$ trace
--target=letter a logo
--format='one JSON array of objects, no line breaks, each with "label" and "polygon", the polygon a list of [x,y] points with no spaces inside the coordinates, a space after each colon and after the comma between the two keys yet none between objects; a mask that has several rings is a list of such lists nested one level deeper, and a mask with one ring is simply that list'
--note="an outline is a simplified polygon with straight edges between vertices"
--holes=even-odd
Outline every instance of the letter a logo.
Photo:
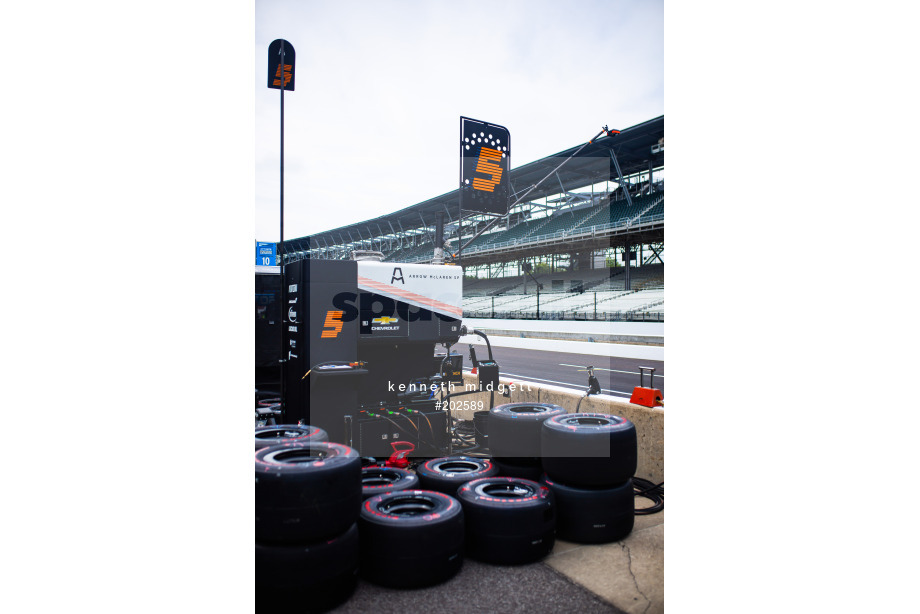
[{"label": "letter a logo", "polygon": [[[405,284],[402,271],[400,267],[395,267],[393,273],[390,284],[396,283],[394,282],[398,280],[404,285]],[[398,276],[396,275],[398,271]]]}]

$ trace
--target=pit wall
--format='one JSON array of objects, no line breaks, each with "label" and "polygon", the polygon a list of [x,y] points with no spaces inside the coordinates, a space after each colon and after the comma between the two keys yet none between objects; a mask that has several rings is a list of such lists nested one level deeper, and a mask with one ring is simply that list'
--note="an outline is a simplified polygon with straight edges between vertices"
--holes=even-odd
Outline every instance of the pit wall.
[{"label": "pit wall", "polygon": [[[636,476],[657,483],[664,482],[664,407],[648,408],[633,404],[621,399],[606,395],[593,395],[584,399],[578,409],[579,413],[600,413],[628,418],[635,425],[638,442],[638,462]],[[494,405],[523,402],[555,404],[565,408],[570,413],[574,413],[579,401],[584,395],[564,388],[549,385],[521,382],[500,378],[501,383],[510,389],[510,383],[515,385],[508,398],[496,391]],[[453,402],[473,401],[472,405],[477,406],[481,400],[483,409],[489,409],[490,393],[486,391],[455,397]],[[471,421],[475,410],[452,410],[452,416]],[[464,383],[476,385],[479,377],[464,373]],[[455,391],[461,391],[458,384]]]}]

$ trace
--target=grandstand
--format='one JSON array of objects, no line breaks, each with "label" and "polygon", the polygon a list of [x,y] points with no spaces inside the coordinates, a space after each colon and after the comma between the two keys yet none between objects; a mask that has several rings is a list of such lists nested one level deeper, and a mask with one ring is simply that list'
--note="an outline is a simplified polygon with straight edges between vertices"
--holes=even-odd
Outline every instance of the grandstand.
[{"label": "grandstand", "polygon": [[[490,318],[517,318],[536,319],[538,302],[542,319],[625,320],[641,320],[662,321],[664,309],[664,269],[662,263],[635,268],[630,289],[625,288],[625,267],[536,275],[533,279],[523,276],[473,281],[465,284],[463,309],[465,317]],[[544,290],[538,290],[537,283],[543,284]]]},{"label": "grandstand", "polygon": [[443,213],[445,248],[450,263],[464,267],[464,316],[471,317],[612,320],[664,320],[664,120],[662,116],[622,130],[619,135],[598,137],[547,179],[560,162],[575,153],[581,145],[510,170],[512,200],[546,179],[486,232],[477,235],[495,216],[459,212],[459,190],[453,191],[381,217],[284,242],[285,263],[301,259],[348,259],[354,250],[382,251],[387,262],[426,263],[433,261],[436,216]]}]

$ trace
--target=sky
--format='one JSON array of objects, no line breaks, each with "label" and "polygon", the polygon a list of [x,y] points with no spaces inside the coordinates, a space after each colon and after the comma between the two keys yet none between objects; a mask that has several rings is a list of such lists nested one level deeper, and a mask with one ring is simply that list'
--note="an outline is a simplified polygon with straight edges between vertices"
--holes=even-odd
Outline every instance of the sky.
[{"label": "sky", "polygon": [[664,114],[663,1],[578,1],[428,2],[399,1],[255,0],[255,240],[279,240],[280,158],[280,90],[267,88],[267,49],[272,40],[284,37],[296,51],[295,92],[284,92],[284,165],[285,239],[296,238],[389,213],[457,189],[460,115],[506,126],[511,134],[513,168],[579,144],[594,136],[604,124],[621,129]]}]

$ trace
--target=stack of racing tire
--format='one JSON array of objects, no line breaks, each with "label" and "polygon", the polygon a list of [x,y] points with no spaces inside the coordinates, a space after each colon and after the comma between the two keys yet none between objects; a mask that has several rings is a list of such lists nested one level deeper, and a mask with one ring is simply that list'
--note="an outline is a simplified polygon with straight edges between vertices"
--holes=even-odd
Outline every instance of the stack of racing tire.
[{"label": "stack of racing tire", "polygon": [[558,405],[542,403],[508,403],[491,408],[488,420],[489,448],[500,475],[526,479],[536,482],[541,479],[543,472],[541,460],[542,454],[542,425],[545,420],[566,414],[566,410]]},{"label": "stack of racing tire", "polygon": [[[364,500],[360,513],[361,575],[370,582],[390,588],[417,588],[441,583],[453,577],[463,564],[464,514],[460,504],[454,496],[457,486],[450,487],[454,467],[459,475],[476,475],[480,466],[462,457],[430,460],[415,473],[400,468],[372,466],[364,469]],[[430,465],[436,469],[423,474],[422,469]],[[441,473],[450,475],[441,480]],[[443,464],[446,470],[438,471]]]},{"label": "stack of racing tire", "polygon": [[545,420],[541,425],[542,465],[545,472],[542,482],[553,492],[558,509],[557,534],[559,538],[578,543],[604,543],[619,540],[632,532],[635,513],[634,489],[632,479],[637,469],[637,439],[635,425],[625,418],[599,413],[558,414]]},{"label": "stack of racing tire", "polygon": [[324,612],[345,601],[355,589],[358,574],[372,583],[391,588],[416,588],[445,582],[459,572],[465,556],[498,566],[537,562],[552,551],[557,537],[584,544],[618,540],[632,531],[634,510],[632,480],[638,459],[635,427],[627,419],[601,414],[568,414],[557,405],[516,403],[492,408],[488,422],[490,445],[496,462],[483,457],[453,456],[427,460],[413,472],[364,459],[352,447],[330,442],[324,430],[308,426],[265,426],[256,429],[255,475],[256,611],[285,611]]},{"label": "stack of racing tire", "polygon": [[255,560],[256,610],[260,612],[288,610],[293,607],[298,611],[323,612],[346,600],[355,589],[360,559],[358,520],[362,497],[361,460],[357,451],[347,446],[329,442],[325,432],[314,427],[281,425],[256,429],[255,476]]},{"label": "stack of racing tire", "polygon": [[468,456],[453,456],[429,460],[416,468],[420,485],[432,492],[438,492],[459,503],[462,513],[463,542],[465,555],[479,561],[496,565],[515,565],[535,562],[546,556],[553,548],[555,541],[556,516],[552,493],[549,488],[534,481],[516,477],[500,477],[498,467],[488,459]]},{"label": "stack of racing tire", "polygon": [[364,468],[364,500],[361,507],[359,520],[361,553],[361,576],[370,582],[390,588],[417,588],[441,583],[452,577],[461,569],[463,559],[464,519],[460,504],[455,498],[437,490],[429,489],[419,475],[405,469],[382,466],[369,466]]}]

